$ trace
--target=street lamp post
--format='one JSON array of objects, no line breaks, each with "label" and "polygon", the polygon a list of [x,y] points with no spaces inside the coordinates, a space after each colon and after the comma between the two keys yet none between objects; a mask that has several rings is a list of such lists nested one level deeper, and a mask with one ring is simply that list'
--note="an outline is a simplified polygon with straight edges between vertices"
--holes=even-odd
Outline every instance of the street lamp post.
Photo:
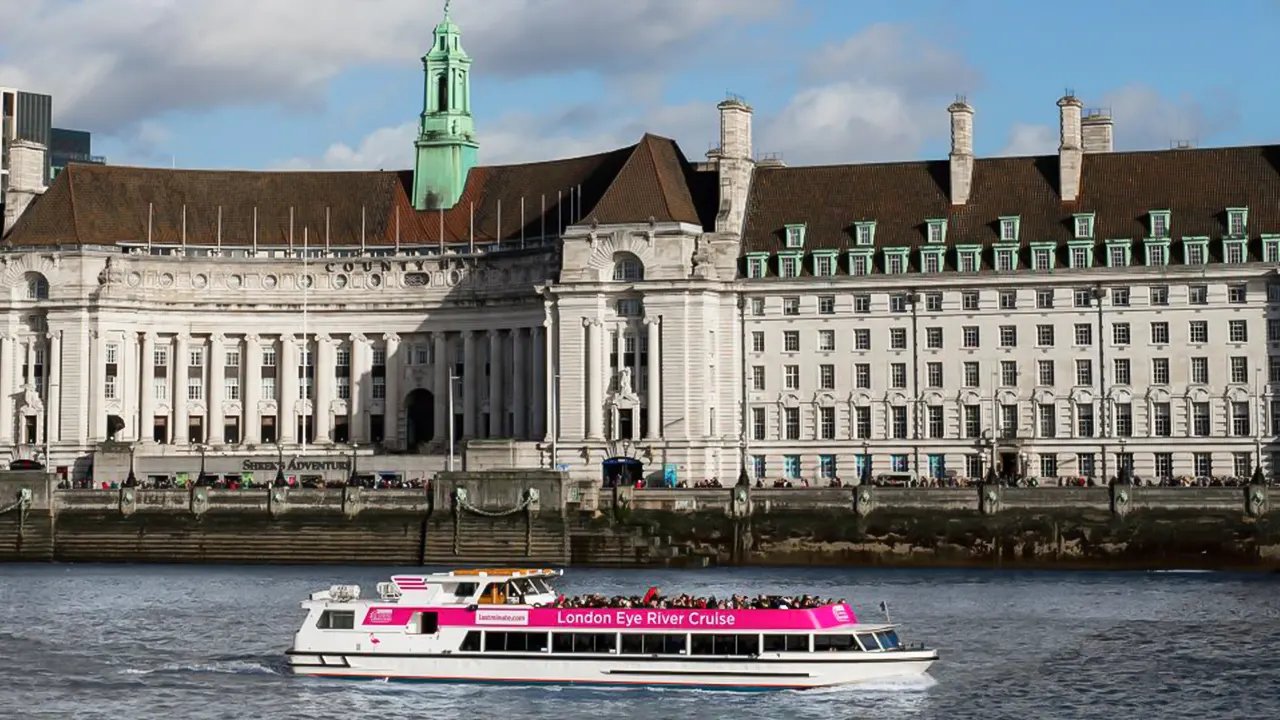
[{"label": "street lamp post", "polygon": [[135,443],[130,446],[130,463],[129,472],[126,479],[127,485],[132,487],[137,484],[137,480],[135,470],[135,461],[137,444]]},{"label": "street lamp post", "polygon": [[460,378],[454,374],[451,368],[449,372],[447,406],[447,425],[448,449],[447,470],[452,473],[455,469],[455,426],[454,385]]},{"label": "street lamp post", "polygon": [[282,487],[286,485],[286,481],[283,471],[283,466],[284,468],[282,447],[277,440],[276,446],[278,459],[277,466],[277,471],[274,482],[277,487]]}]

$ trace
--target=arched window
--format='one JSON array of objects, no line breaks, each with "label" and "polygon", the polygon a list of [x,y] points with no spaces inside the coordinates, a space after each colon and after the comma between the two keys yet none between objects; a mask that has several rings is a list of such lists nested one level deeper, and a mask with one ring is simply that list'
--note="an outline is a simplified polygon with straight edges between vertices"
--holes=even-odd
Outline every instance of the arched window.
[{"label": "arched window", "polygon": [[48,282],[42,274],[32,272],[28,272],[25,277],[27,285],[27,300],[47,300],[49,296],[49,287]]},{"label": "arched window", "polygon": [[644,267],[640,259],[631,253],[621,252],[615,254],[613,259],[614,263],[613,280],[618,281],[638,281],[644,279]]}]

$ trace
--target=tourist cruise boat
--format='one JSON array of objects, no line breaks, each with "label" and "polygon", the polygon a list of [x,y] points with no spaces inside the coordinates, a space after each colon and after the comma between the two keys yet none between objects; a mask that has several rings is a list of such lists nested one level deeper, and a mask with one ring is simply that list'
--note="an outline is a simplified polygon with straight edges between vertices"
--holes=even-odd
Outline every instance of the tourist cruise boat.
[{"label": "tourist cruise boat", "polygon": [[463,570],[445,573],[395,576],[377,586],[378,599],[362,599],[359,586],[341,585],[314,593],[300,605],[308,613],[287,654],[294,674],[322,677],[455,683],[562,684],[669,686],[743,690],[808,689],[922,674],[938,659],[937,651],[902,644],[892,623],[860,623],[846,603],[801,609],[561,608],[552,582],[562,573],[552,570]]}]

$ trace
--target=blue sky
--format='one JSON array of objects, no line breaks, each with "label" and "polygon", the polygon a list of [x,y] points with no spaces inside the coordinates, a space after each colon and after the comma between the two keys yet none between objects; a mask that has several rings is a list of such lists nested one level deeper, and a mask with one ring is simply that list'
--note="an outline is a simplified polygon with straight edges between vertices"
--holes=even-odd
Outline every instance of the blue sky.
[{"label": "blue sky", "polygon": [[[676,137],[690,157],[701,157],[716,138],[715,103],[733,91],[756,107],[756,152],[778,153],[790,164],[893,160],[946,155],[946,107],[961,92],[975,108],[975,142],[979,155],[1042,153],[1056,148],[1056,100],[1069,87],[1089,106],[1108,106],[1115,116],[1117,149],[1161,148],[1178,139],[1210,145],[1280,142],[1270,45],[1280,24],[1278,0],[1234,0],[1216,5],[1178,0],[1079,0],[1069,5],[1011,0],[903,0],[891,3],[844,0],[455,0],[453,14],[474,61],[473,100],[481,135],[482,163],[516,162],[592,152],[632,143],[646,130]],[[443,4],[416,0],[0,0],[7,22],[0,26],[0,84],[54,94],[56,123],[95,132],[95,150],[116,163],[225,168],[390,168],[410,165],[412,126],[421,105],[420,57]]]}]

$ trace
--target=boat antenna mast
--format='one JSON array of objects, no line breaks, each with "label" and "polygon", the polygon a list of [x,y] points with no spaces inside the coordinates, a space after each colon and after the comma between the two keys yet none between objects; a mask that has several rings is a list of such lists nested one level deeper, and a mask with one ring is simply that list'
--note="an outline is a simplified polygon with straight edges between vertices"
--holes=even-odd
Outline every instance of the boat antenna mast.
[{"label": "boat antenna mast", "polygon": [[880,604],[880,608],[884,615],[886,624],[892,624],[892,620],[887,602],[881,600]]}]

